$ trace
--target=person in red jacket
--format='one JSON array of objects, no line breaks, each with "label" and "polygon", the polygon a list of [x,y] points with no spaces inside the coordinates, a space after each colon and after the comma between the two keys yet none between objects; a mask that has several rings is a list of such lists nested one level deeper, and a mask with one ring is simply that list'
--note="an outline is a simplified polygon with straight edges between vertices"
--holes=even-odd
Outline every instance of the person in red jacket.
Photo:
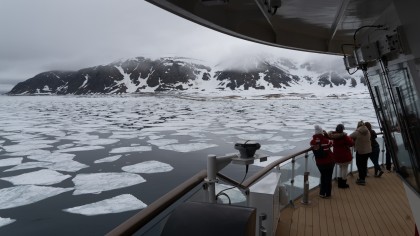
[{"label": "person in red jacket", "polygon": [[350,147],[354,146],[354,140],[348,136],[344,131],[344,124],[338,124],[335,131],[327,133],[329,137],[333,142],[333,157],[335,162],[339,167],[338,188],[349,188],[349,185],[347,184],[348,166],[351,162],[353,157],[352,156]]},{"label": "person in red jacket", "polygon": [[[315,133],[310,143],[311,146],[314,151],[316,164],[320,172],[320,198],[328,198],[331,196],[332,180],[332,176],[335,164],[333,159],[333,155],[330,149],[332,142],[328,139],[327,134],[319,125],[315,125]],[[321,154],[316,150],[321,149]]]}]

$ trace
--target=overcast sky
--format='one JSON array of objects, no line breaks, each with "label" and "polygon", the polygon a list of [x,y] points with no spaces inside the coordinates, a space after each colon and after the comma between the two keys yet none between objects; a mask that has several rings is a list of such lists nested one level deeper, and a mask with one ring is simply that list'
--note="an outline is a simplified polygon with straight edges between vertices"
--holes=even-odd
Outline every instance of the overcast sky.
[{"label": "overcast sky", "polygon": [[185,56],[204,60],[213,63],[226,56],[252,52],[268,52],[281,56],[293,58],[299,61],[319,56],[313,54],[260,45],[219,33],[183,19],[142,0],[0,0],[0,91],[10,90],[15,84],[30,78],[41,72],[52,70],[76,70],[87,67],[110,63],[121,58],[129,58],[139,56],[151,57],[172,56]]}]

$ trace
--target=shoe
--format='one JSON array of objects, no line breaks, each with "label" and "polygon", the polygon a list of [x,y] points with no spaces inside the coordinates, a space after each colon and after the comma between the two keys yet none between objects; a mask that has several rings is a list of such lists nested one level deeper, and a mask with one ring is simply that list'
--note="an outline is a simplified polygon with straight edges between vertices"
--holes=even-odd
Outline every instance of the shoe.
[{"label": "shoe", "polygon": [[366,181],[365,180],[357,179],[356,182],[356,184],[361,185],[365,185],[366,183]]},{"label": "shoe", "polygon": [[381,170],[377,173],[379,174],[375,174],[375,177],[381,177],[384,172]]},{"label": "shoe", "polygon": [[338,178],[338,188],[349,188],[349,186],[346,182],[348,181],[346,179]]},{"label": "shoe", "polygon": [[320,197],[325,199],[331,197],[328,195],[320,195],[322,194],[319,195]]},{"label": "shoe", "polygon": [[347,183],[347,179],[343,179],[342,181],[343,185],[342,183],[342,188],[349,188],[349,185]]}]

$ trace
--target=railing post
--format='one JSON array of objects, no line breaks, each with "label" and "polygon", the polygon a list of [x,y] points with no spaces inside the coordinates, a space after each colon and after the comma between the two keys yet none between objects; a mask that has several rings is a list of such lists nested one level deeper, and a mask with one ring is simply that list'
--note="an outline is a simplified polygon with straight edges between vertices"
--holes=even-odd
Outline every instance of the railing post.
[{"label": "railing post", "polygon": [[305,155],[305,165],[304,180],[304,184],[303,188],[304,190],[302,199],[301,203],[306,205],[310,203],[309,198],[309,180],[308,163],[308,152],[306,152]]},{"label": "railing post", "polygon": [[294,205],[292,198],[294,186],[295,170],[295,157],[293,157],[291,162],[292,164],[292,171],[291,182],[291,186],[289,198],[289,202],[291,206],[295,206]]},{"label": "railing post", "polygon": [[216,177],[217,173],[216,166],[216,155],[208,155],[207,164],[207,177],[205,181],[207,182],[208,186],[207,190],[208,192],[208,199],[209,203],[215,203],[216,201],[215,184],[217,180]]},{"label": "railing post", "polygon": [[383,140],[382,145],[382,167],[386,166],[385,165],[384,162],[385,164],[385,139],[383,135],[382,138],[382,142]]}]

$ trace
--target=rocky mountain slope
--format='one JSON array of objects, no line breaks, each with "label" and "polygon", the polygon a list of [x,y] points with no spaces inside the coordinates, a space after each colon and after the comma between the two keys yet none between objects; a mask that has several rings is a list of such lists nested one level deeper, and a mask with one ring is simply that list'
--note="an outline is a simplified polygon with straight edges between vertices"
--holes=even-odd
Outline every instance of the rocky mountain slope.
[{"label": "rocky mountain slope", "polygon": [[300,64],[284,58],[254,56],[256,57],[246,57],[239,61],[230,61],[222,62],[214,66],[207,65],[204,61],[189,58],[175,57],[167,57],[156,59],[141,57],[117,61],[110,64],[81,69],[77,71],[50,71],[41,73],[23,82],[17,84],[8,94],[18,95],[41,94],[54,94],[58,95],[71,94],[77,95],[86,94],[118,94],[169,91],[182,91],[188,93],[194,92],[199,93],[234,92],[246,91],[270,93],[311,93],[322,91],[331,94],[354,92],[366,92],[363,78],[359,76],[351,76],[338,71],[322,70],[313,63]]}]

